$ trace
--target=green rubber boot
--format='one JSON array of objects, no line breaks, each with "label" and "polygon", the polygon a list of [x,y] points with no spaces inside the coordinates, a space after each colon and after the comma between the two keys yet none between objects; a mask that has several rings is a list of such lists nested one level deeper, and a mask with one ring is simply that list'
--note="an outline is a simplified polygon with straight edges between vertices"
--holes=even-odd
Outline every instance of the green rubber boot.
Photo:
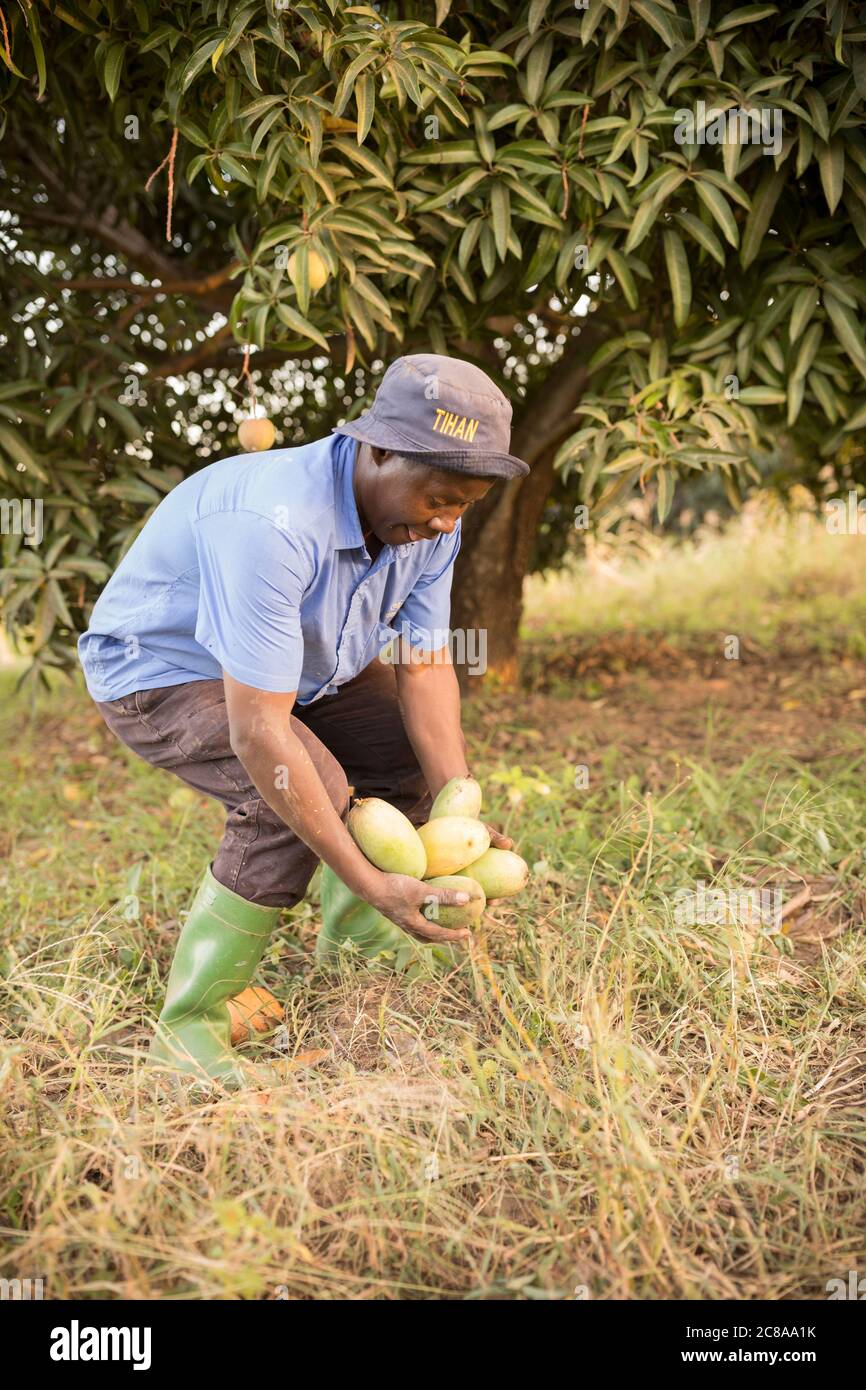
[{"label": "green rubber boot", "polygon": [[168,981],[166,997],[150,1049],[150,1060],[175,1070],[235,1087],[280,1080],[277,1075],[243,1062],[232,1049],[230,1018],[226,1001],[251,983],[281,909],[253,904],[219,883],[207,868],[179,938]]},{"label": "green rubber boot", "polygon": [[321,885],[322,924],[316,942],[316,957],[321,960],[334,960],[348,943],[365,959],[376,959],[398,971],[416,972],[425,965],[433,969],[453,969],[463,958],[456,947],[426,944],[410,936],[371,905],[353,893],[328,865],[323,863]]}]

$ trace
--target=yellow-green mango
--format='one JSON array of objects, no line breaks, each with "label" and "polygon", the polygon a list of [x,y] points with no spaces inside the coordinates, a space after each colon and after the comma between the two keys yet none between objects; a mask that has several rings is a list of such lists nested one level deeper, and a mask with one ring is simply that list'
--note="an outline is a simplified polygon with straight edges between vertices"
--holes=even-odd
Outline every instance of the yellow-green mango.
[{"label": "yellow-green mango", "polygon": [[463,873],[480,884],[487,899],[505,898],[519,893],[525,886],[529,876],[529,868],[525,860],[514,852],[491,847],[484,852],[478,859],[463,868]]},{"label": "yellow-green mango", "polygon": [[347,820],[348,829],[361,850],[370,861],[383,871],[408,875],[421,880],[427,873],[426,854],[419,833],[403,813],[382,799],[372,797],[359,800],[350,809]]},{"label": "yellow-green mango", "polygon": [[468,893],[471,901],[462,905],[442,905],[435,901],[429,902],[423,909],[423,915],[433,922],[440,926],[453,929],[473,927],[479,922],[486,905],[486,899],[483,891],[477,881],[467,877],[455,875],[441,875],[426,880],[432,887]]},{"label": "yellow-green mango", "polygon": [[476,818],[480,812],[482,801],[482,790],[478,782],[473,777],[456,777],[449,780],[439,792],[433,803],[429,818],[431,820],[446,816],[458,815]]},{"label": "yellow-green mango", "polygon": [[478,820],[465,816],[441,816],[420,827],[418,831],[427,857],[427,877],[457,874],[469,863],[479,858],[489,846],[490,841],[488,829]]}]

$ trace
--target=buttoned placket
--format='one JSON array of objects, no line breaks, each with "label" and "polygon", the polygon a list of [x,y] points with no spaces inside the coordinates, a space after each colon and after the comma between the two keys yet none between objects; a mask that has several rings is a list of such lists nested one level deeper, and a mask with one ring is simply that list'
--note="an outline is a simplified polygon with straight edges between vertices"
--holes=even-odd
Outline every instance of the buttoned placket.
[{"label": "buttoned placket", "polygon": [[337,648],[337,664],[325,688],[326,693],[335,693],[339,687],[337,678],[340,674],[344,656],[348,658],[351,639],[357,625],[357,614],[363,599],[366,587],[376,575],[399,558],[405,558],[412,550],[411,542],[396,546],[384,545],[375,561],[372,561],[366,546],[362,546],[363,554],[368,563],[369,567],[356,586],[352,596]]}]

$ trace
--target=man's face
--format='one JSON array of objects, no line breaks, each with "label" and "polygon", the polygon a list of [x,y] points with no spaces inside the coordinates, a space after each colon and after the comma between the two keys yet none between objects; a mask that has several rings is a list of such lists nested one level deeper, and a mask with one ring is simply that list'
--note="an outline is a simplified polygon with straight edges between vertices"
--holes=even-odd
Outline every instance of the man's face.
[{"label": "man's face", "polygon": [[486,495],[492,485],[489,479],[474,478],[417,464],[394,453],[370,447],[364,447],[366,459],[360,470],[358,502],[366,523],[380,540],[387,544],[396,545],[436,538],[440,534],[450,534],[471,504]]}]

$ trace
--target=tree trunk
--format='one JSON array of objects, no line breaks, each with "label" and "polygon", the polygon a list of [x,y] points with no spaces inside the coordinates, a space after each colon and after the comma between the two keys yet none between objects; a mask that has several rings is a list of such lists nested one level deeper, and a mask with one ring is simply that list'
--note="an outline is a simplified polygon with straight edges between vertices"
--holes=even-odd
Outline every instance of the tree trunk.
[{"label": "tree trunk", "polygon": [[[586,384],[586,362],[593,349],[590,331],[585,331],[570,346],[530,398],[526,399],[512,433],[511,452],[529,462],[532,471],[523,479],[494,485],[483,502],[472,508],[463,521],[463,542],[455,567],[451,620],[452,629],[456,634],[474,632],[474,640],[466,639],[466,653],[486,653],[486,677],[506,685],[515,685],[518,672],[518,633],[521,614],[523,585],[542,512],[555,479],[553,460],[561,441],[575,430],[574,410]],[[456,667],[464,695],[476,693],[482,683],[477,665],[459,660],[459,646]]]}]

